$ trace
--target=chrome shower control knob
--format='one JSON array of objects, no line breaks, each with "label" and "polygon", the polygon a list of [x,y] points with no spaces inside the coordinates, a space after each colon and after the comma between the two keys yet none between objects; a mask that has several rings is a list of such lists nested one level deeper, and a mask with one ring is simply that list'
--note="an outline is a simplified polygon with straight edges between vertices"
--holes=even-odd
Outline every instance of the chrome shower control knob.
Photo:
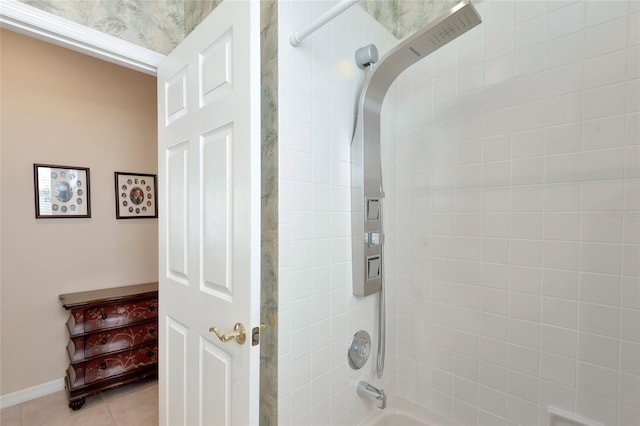
[{"label": "chrome shower control knob", "polygon": [[350,367],[355,370],[364,366],[368,359],[371,349],[371,339],[369,334],[364,330],[359,330],[353,337],[348,353],[348,358]]}]

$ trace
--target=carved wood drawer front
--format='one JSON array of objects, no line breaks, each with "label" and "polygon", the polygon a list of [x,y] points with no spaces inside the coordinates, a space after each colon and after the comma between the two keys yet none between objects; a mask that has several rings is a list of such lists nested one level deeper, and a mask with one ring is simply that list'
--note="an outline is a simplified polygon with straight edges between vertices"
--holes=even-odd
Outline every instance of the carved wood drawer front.
[{"label": "carved wood drawer front", "polygon": [[84,331],[87,332],[126,325],[152,319],[157,318],[158,314],[157,307],[158,303],[158,299],[153,299],[139,302],[105,306],[84,311]]},{"label": "carved wood drawer front", "polygon": [[157,340],[158,334],[156,321],[154,321],[123,328],[101,332],[85,336],[73,338],[69,346],[69,354],[72,363],[80,361],[107,353],[125,349],[145,343]]},{"label": "carved wood drawer front", "polygon": [[106,355],[86,362],[71,366],[73,370],[73,374],[71,380],[71,387],[75,388],[108,378],[129,372],[157,363],[158,345],[156,341],[154,343],[117,353]]}]

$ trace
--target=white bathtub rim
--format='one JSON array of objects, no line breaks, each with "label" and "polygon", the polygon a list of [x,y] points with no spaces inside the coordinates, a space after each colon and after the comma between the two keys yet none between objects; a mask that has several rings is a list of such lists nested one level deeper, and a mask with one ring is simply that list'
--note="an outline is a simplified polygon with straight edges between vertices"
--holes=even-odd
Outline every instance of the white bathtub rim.
[{"label": "white bathtub rim", "polygon": [[379,421],[397,414],[406,416],[418,421],[423,422],[431,426],[451,426],[451,421],[411,402],[397,396],[389,397],[387,408],[383,409],[378,409],[358,425],[361,426],[374,426]]}]

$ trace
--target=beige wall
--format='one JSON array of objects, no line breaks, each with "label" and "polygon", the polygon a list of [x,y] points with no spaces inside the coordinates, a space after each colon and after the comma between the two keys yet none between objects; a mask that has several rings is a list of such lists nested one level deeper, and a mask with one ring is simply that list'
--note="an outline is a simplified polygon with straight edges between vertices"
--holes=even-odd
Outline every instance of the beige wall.
[{"label": "beige wall", "polygon": [[[115,220],[114,171],[157,173],[156,126],[156,78],[149,76],[7,31],[0,30],[1,169],[1,254],[0,275],[1,323],[0,396],[62,378],[67,366],[65,321],[68,313],[59,305],[58,294],[147,282],[157,281],[157,219]],[[92,217],[88,219],[34,219],[33,162],[90,167]]]}]

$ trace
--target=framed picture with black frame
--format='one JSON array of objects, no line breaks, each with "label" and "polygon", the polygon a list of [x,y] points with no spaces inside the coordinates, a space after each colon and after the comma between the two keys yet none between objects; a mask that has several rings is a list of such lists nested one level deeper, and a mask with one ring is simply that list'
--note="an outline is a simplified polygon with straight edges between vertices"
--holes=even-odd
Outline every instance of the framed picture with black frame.
[{"label": "framed picture with black frame", "polygon": [[116,215],[116,219],[158,218],[157,201],[156,175],[125,172],[115,172],[115,193]]},{"label": "framed picture with black frame", "polygon": [[39,219],[54,218],[91,218],[90,187],[90,175],[89,168],[82,167],[40,164],[34,164],[35,217]]}]

